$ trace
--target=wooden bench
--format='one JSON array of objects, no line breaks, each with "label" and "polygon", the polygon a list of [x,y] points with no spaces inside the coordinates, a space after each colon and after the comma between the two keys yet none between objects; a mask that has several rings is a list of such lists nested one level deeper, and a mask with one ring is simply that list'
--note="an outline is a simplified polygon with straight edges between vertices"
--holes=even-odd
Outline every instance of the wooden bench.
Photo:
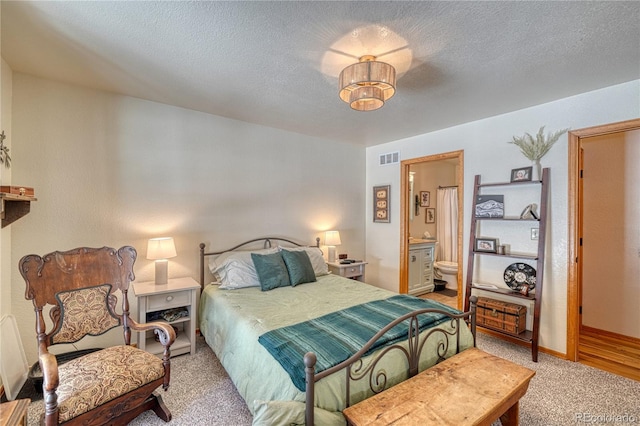
[{"label": "wooden bench", "polygon": [[0,404],[0,426],[26,426],[27,424],[26,420],[28,407],[31,401],[30,399],[20,399]]},{"label": "wooden bench", "polygon": [[359,403],[345,409],[343,413],[349,425],[357,426],[370,425],[449,425],[453,426],[476,425],[490,425],[500,417],[503,426],[519,425],[519,400],[526,393],[531,378],[535,375],[535,371],[484,352],[476,348],[470,348],[428,369],[405,381]]}]

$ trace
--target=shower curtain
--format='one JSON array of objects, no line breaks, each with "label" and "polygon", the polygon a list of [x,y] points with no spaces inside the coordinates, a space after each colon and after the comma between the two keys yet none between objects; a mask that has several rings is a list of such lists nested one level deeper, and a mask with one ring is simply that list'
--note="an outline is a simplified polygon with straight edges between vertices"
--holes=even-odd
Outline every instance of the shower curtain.
[{"label": "shower curtain", "polygon": [[458,192],[457,187],[452,187],[448,188],[441,188],[437,190],[436,220],[438,248],[439,252],[436,259],[444,261],[457,262],[458,214]]}]

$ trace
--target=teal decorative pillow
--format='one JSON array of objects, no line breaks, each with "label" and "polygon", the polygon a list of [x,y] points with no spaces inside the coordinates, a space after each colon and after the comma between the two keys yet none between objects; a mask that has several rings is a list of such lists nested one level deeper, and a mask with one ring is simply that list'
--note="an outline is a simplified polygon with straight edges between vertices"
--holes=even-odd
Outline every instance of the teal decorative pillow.
[{"label": "teal decorative pillow", "polygon": [[280,252],[275,252],[277,253],[260,255],[262,254],[251,253],[251,257],[253,261],[260,283],[261,291],[267,291],[279,287],[290,286],[290,281],[288,272],[282,256]]},{"label": "teal decorative pillow", "polygon": [[281,253],[288,272],[291,285],[295,286],[302,283],[315,282],[316,278],[312,264],[308,254],[304,251],[289,251],[283,250]]}]

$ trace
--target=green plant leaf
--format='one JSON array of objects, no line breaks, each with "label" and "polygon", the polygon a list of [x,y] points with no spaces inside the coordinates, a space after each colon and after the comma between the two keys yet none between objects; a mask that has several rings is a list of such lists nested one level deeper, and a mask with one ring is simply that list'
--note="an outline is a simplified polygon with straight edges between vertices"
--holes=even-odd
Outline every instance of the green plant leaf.
[{"label": "green plant leaf", "polygon": [[559,140],[560,136],[569,130],[568,128],[551,133],[550,131],[545,137],[544,130],[545,126],[542,126],[539,130],[534,138],[531,134],[527,133],[520,137],[513,136],[513,140],[507,143],[513,144],[519,147],[523,155],[528,159],[532,161],[537,161],[547,154],[553,145]]}]

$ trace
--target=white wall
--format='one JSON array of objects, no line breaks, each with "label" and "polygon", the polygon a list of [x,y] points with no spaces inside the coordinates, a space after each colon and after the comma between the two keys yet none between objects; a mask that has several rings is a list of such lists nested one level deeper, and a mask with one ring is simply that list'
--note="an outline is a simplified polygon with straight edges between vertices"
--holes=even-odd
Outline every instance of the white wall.
[{"label": "white wall", "polygon": [[[364,257],[364,148],[277,130],[170,106],[63,84],[15,73],[13,80],[13,182],[34,187],[38,201],[32,204],[31,213],[12,224],[12,266],[23,256],[32,253],[40,254],[82,246],[94,247],[132,245],[139,251],[135,270],[137,281],[153,280],[153,262],[145,259],[147,238],[166,235],[175,237],[178,256],[169,261],[169,277],[190,276],[198,279],[198,243],[205,242],[210,249],[223,249],[251,238],[270,235],[289,237],[310,244],[327,229],[339,229],[343,244],[339,249],[359,258]],[[35,360],[34,312],[30,302],[24,299],[24,282],[14,266],[12,277],[14,310],[29,360]]]},{"label": "white wall", "polygon": [[[11,313],[11,226],[0,229],[0,318]],[[7,138],[3,143],[11,150],[11,113],[12,91],[12,72],[9,66],[1,57],[0,51],[0,131],[4,131]],[[0,185],[11,185],[11,170],[0,164]],[[3,385],[2,379],[0,376],[0,385]],[[0,1],[0,18],[2,6]],[[2,353],[7,353],[6,348]]]},{"label": "white wall", "polygon": [[[640,81],[633,81],[530,108],[410,138],[368,148],[367,153],[366,247],[368,266],[367,275],[372,284],[392,290],[398,291],[400,235],[399,208],[400,166],[378,166],[378,156],[383,153],[400,150],[402,160],[464,149],[464,253],[468,250],[470,215],[474,175],[481,174],[484,182],[508,182],[511,169],[529,165],[528,160],[520,154],[518,148],[507,143],[514,135],[519,136],[527,132],[534,133],[544,124],[548,132],[566,128],[577,129],[640,117]],[[567,278],[568,156],[567,137],[563,136],[542,160],[543,167],[551,167],[550,202],[544,292],[542,304],[540,346],[566,354]],[[371,223],[371,186],[391,184],[391,224]],[[493,275],[499,280],[505,267],[493,267]],[[520,238],[527,239],[529,230],[525,229]],[[466,256],[464,256],[464,276],[466,277]]]},{"label": "white wall", "polygon": [[[0,317],[11,313],[11,225],[0,229]],[[12,97],[12,71],[6,62],[2,59],[0,65],[0,131],[4,131],[6,138],[3,143],[10,149],[9,153],[13,158],[12,145],[11,109]],[[0,164],[0,185],[11,185],[11,169]]]}]

